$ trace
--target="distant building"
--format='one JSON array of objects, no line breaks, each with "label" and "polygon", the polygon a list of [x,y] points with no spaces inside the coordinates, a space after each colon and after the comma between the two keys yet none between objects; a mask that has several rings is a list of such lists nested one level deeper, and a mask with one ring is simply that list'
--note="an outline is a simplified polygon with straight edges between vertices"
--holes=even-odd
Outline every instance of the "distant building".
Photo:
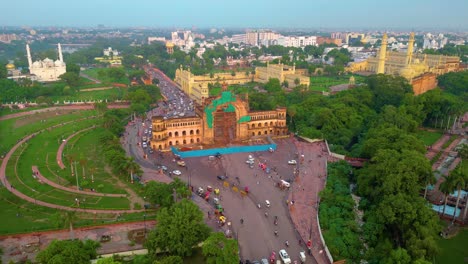
[{"label": "distant building", "polygon": [[119,52],[117,50],[113,50],[111,47],[107,47],[109,48],[103,50],[103,55],[109,57],[119,56]]},{"label": "distant building", "polygon": [[253,81],[265,83],[269,81],[270,78],[277,78],[282,83],[287,80],[289,87],[295,87],[298,79],[300,85],[304,85],[308,87],[310,84],[310,78],[297,72],[294,66],[290,66],[282,64],[269,64],[268,62],[266,67],[256,67],[254,76],[253,74],[244,72],[235,72],[234,76],[231,72],[200,75],[194,75],[189,69],[185,70],[180,65],[180,68],[176,70],[175,78],[174,80],[190,98],[199,104],[202,104],[205,99],[209,97],[209,84],[221,83],[232,84],[241,84]]},{"label": "distant building", "polygon": [[245,34],[235,34],[233,35],[232,35],[231,39],[231,43],[239,44],[243,43],[247,43],[247,35]]},{"label": "distant building", "polygon": [[252,45],[253,46],[257,46],[262,45],[262,43],[272,40],[278,39],[278,38],[282,36],[278,33],[268,30],[250,30],[252,31],[247,31],[246,36],[246,44]]},{"label": "distant building", "polygon": [[309,45],[316,46],[317,44],[317,37],[315,36],[282,36],[277,39],[277,40],[273,42],[273,45],[279,45],[287,47],[304,47]]},{"label": "distant building", "polygon": [[151,44],[153,42],[159,42],[166,43],[166,38],[164,37],[148,37],[147,40],[148,44]]},{"label": "distant building", "polygon": [[317,45],[321,45],[326,43],[330,44],[334,44],[338,46],[340,46],[342,44],[342,40],[341,39],[337,39],[325,37],[320,37],[319,35],[316,40]]},{"label": "distant building", "polygon": [[459,70],[460,64],[460,58],[455,56],[434,55],[413,53],[414,45],[414,33],[411,33],[406,53],[391,51],[387,51],[388,39],[387,34],[384,34],[380,50],[377,56],[368,58],[367,60],[351,64],[346,70],[352,72],[367,72],[388,74],[401,76],[405,78],[412,84],[414,93],[418,95],[435,88],[437,84],[436,80],[436,76],[450,72]]},{"label": "distant building", "polygon": [[60,42],[58,45],[58,60],[54,61],[48,58],[41,60],[35,61],[33,64],[29,46],[30,45],[26,44],[27,55],[29,70],[31,75],[35,75],[38,81],[45,82],[58,81],[60,75],[66,73],[66,65],[64,61],[63,62],[63,57]]},{"label": "distant building", "polygon": [[442,48],[447,44],[448,40],[443,34],[435,35],[430,34],[432,33],[426,33],[428,34],[424,35],[423,49],[438,49]]},{"label": "distant building", "polygon": [[10,41],[16,40],[18,39],[16,34],[0,34],[0,42],[6,43],[8,44],[12,42]]}]

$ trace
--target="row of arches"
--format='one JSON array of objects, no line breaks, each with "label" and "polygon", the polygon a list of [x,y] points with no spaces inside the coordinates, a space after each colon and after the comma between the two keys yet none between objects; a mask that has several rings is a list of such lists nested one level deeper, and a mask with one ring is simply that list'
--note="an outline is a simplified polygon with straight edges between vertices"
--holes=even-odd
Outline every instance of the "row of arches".
[{"label": "row of arches", "polygon": [[[281,135],[285,135],[287,134],[285,130],[282,131],[278,130],[274,134],[273,130],[264,130],[263,133],[263,135],[274,135],[278,136]],[[254,136],[260,136],[262,135],[262,131],[257,131],[259,132],[252,132],[251,135]]]},{"label": "row of arches", "polygon": [[[180,134],[179,131],[175,131],[173,134],[173,132],[169,132],[168,135],[169,137],[173,137],[186,136],[188,131],[184,130],[183,131],[182,130]],[[200,134],[200,130],[198,129],[197,128],[194,132],[194,130],[190,130],[188,133],[188,135],[198,135]]]},{"label": "row of arches", "polygon": [[261,122],[248,125],[248,129],[252,129],[264,127],[272,127],[273,125],[276,126],[279,124],[279,126],[283,126],[286,124],[283,122],[276,122],[270,121],[270,123],[266,122],[265,122],[262,124]]},{"label": "row of arches", "polygon": [[167,145],[167,143],[162,144],[155,144],[151,147],[154,149],[156,148],[160,150],[165,149],[169,146],[176,146],[181,144],[185,145],[186,144],[194,144],[196,141],[196,143],[200,143],[200,138],[193,139],[193,138],[189,140],[187,140],[185,139],[181,141],[177,140],[173,141],[169,141]]},{"label": "row of arches", "polygon": [[251,120],[261,120],[270,119],[285,118],[286,116],[286,114],[284,113],[276,113],[278,114],[273,114],[259,115],[251,116]]}]

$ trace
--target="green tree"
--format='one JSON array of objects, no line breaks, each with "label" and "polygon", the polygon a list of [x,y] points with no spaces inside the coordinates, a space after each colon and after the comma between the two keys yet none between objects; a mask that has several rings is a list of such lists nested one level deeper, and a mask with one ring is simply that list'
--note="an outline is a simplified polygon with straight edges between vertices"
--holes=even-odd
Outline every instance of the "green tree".
[{"label": "green tree", "polygon": [[66,66],[66,72],[69,73],[74,73],[78,75],[80,74],[80,66],[74,63],[67,63]]},{"label": "green tree", "polygon": [[[467,171],[462,170],[462,166],[460,166],[456,169],[451,172],[450,177],[453,177],[452,182],[453,185],[456,189],[458,194],[457,195],[457,199],[456,203],[455,208],[458,208],[459,203],[461,195],[461,190],[465,188],[466,188],[468,181],[468,175]],[[458,210],[454,210],[452,223],[455,221],[456,217],[456,211]]]},{"label": "green tree", "polygon": [[183,260],[182,257],[178,256],[169,256],[165,257],[160,260],[156,260],[152,263],[155,264],[183,264]]},{"label": "green tree", "polygon": [[407,93],[412,93],[412,89],[410,84],[402,77],[398,77],[387,75],[380,74],[376,75],[372,75],[367,78],[367,85],[374,95],[374,109],[379,112],[384,106],[388,105],[392,105],[397,107],[401,104]]},{"label": "green tree", "polygon": [[121,262],[117,261],[114,260],[113,257],[110,257],[106,258],[98,259],[97,264],[122,264]]},{"label": "green tree", "polygon": [[76,87],[80,85],[81,85],[81,81],[80,77],[77,73],[73,72],[67,72],[59,76],[60,79],[65,82],[70,86],[72,87]]},{"label": "green tree", "polygon": [[36,259],[37,262],[47,264],[71,263],[82,264],[86,264],[90,262],[90,260],[96,258],[97,255],[96,250],[100,247],[99,243],[92,240],[85,240],[84,242],[80,240],[54,240],[49,244],[47,248],[37,254]]},{"label": "green tree", "polygon": [[146,244],[150,255],[154,257],[159,249],[179,256],[191,256],[193,247],[208,237],[209,233],[209,228],[203,221],[203,214],[197,206],[190,201],[185,199],[169,208],[162,208],[158,213],[156,217],[158,224],[156,228],[149,234]]},{"label": "green tree", "polygon": [[455,189],[454,181],[453,180],[454,178],[443,175],[443,182],[439,185],[439,189],[444,195],[444,205],[442,213],[442,216],[444,216],[446,207],[450,193],[452,193]]},{"label": "green tree", "polygon": [[204,255],[208,264],[235,264],[239,263],[239,252],[237,240],[227,239],[223,233],[217,232],[213,232],[204,242],[202,248],[203,255]]}]

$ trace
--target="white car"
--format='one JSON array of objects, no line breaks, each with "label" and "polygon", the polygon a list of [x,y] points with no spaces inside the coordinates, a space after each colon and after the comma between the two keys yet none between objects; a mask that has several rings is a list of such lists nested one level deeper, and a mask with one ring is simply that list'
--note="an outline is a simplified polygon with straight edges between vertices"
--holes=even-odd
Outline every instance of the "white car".
[{"label": "white car", "polygon": [[181,176],[181,171],[179,170],[174,170],[172,173],[175,175],[179,176],[180,174]]},{"label": "white car", "polygon": [[292,165],[296,165],[297,163],[297,161],[295,160],[290,160],[289,159],[288,164]]},{"label": "white car", "polygon": [[288,254],[285,249],[281,249],[279,252],[279,255],[282,260],[284,264],[290,264],[291,262],[291,260]]}]

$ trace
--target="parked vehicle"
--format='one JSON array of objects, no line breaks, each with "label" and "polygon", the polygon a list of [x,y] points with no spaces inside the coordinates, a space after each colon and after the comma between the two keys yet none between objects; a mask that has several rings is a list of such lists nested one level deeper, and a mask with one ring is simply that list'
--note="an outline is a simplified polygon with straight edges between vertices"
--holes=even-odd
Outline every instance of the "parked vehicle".
[{"label": "parked vehicle", "polygon": [[299,255],[300,257],[301,263],[305,263],[306,261],[306,255],[304,251],[300,251]]},{"label": "parked vehicle", "polygon": [[179,176],[180,174],[181,176],[181,171],[179,170],[174,170],[172,173],[175,175]]},{"label": "parked vehicle", "polygon": [[216,177],[220,180],[224,180],[223,181],[227,179],[227,177],[223,175],[219,175]]},{"label": "parked vehicle", "polygon": [[181,160],[179,160],[178,162],[177,160],[177,165],[184,167],[186,166],[186,165],[185,161]]},{"label": "parked vehicle", "polygon": [[285,249],[282,249],[279,251],[279,255],[284,264],[290,264],[291,262],[291,260],[288,254]]},{"label": "parked vehicle", "polygon": [[297,161],[295,160],[289,160],[288,163],[290,165],[296,165],[297,163]]}]

